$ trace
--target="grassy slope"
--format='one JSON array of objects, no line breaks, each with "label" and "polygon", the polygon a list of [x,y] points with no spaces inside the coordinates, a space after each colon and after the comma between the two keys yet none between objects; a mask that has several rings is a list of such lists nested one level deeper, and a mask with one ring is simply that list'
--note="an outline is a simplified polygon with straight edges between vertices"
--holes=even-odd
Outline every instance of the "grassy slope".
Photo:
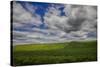
[{"label": "grassy slope", "polygon": [[97,42],[95,41],[89,41],[87,42],[72,42],[66,43],[68,42],[64,43],[60,43],[44,44],[36,44],[24,45],[20,45],[14,46],[14,64],[17,65],[31,65],[40,64],[44,64],[59,63],[64,63],[68,62],[66,63],[72,62],[76,62],[91,61],[96,61],[97,59]]}]

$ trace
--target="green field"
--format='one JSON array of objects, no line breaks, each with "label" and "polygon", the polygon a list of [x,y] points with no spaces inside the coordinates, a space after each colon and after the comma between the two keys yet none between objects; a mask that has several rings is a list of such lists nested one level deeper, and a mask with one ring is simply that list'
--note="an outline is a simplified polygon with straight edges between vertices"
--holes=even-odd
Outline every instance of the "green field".
[{"label": "green field", "polygon": [[21,45],[17,45],[13,47],[13,55],[14,53],[13,58],[13,65],[34,65],[45,64],[49,64],[64,63],[68,63],[77,62],[92,61],[96,61],[97,59],[97,41],[92,41],[76,42],[75,41],[71,42],[57,43],[50,43],[46,44],[48,43],[42,44],[33,44]]}]

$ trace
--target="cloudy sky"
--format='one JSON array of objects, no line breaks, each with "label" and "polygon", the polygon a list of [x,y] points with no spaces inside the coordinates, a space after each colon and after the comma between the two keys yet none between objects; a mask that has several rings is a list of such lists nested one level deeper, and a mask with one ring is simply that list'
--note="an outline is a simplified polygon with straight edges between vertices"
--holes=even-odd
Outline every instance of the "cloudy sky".
[{"label": "cloudy sky", "polygon": [[53,42],[63,42],[73,40],[81,40],[96,39],[97,37],[97,8],[96,6],[80,5],[62,4],[47,3],[31,2],[15,1],[11,2],[13,3],[13,14],[12,18],[13,22],[13,42],[14,44],[32,43],[36,43]]}]

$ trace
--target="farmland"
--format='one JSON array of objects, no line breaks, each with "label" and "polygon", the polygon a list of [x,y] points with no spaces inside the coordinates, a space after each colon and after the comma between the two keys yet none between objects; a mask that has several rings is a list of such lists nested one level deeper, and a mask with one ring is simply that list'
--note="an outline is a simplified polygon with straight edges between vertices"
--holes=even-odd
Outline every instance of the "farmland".
[{"label": "farmland", "polygon": [[56,43],[52,43],[36,44],[31,44],[21,45],[17,45],[13,47],[13,62],[14,60],[13,65],[21,66],[24,65],[35,65],[46,64],[50,64],[63,63],[67,63],[78,62],[82,62],[87,61],[85,62],[92,61],[96,61],[97,59],[97,41],[85,41],[81,42],[80,40],[80,42],[72,41],[72,42]]}]

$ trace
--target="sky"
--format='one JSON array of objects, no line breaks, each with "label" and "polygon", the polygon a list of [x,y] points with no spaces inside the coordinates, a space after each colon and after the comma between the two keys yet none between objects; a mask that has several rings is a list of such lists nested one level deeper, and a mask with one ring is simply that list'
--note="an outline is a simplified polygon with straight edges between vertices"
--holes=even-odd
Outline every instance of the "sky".
[{"label": "sky", "polygon": [[77,40],[93,40],[97,38],[97,8],[96,6],[84,5],[65,4],[53,3],[34,2],[17,1],[13,1],[13,6],[12,10],[13,14],[12,16],[13,28],[12,33],[13,31],[13,42],[14,44],[37,43],[44,43],[59,42],[63,42]]}]

